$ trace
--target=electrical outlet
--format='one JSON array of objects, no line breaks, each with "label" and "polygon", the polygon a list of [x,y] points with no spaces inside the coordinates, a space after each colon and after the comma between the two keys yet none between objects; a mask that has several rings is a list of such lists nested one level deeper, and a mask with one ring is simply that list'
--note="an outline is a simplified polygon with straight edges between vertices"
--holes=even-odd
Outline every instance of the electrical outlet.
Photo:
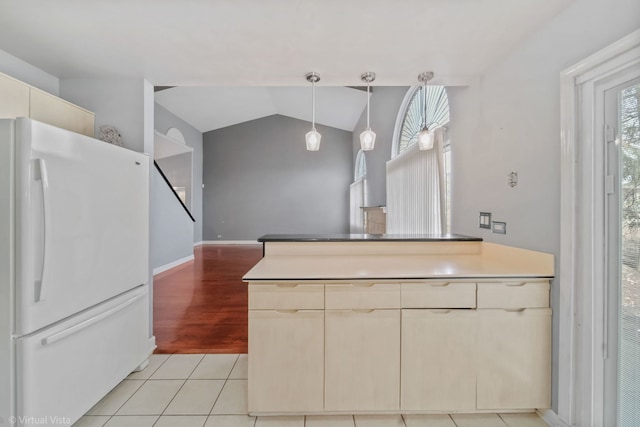
[{"label": "electrical outlet", "polygon": [[491,213],[487,212],[480,212],[479,215],[479,226],[480,228],[489,229],[491,228]]},{"label": "electrical outlet", "polygon": [[494,221],[492,223],[492,232],[498,234],[506,234],[506,222],[502,222]]}]

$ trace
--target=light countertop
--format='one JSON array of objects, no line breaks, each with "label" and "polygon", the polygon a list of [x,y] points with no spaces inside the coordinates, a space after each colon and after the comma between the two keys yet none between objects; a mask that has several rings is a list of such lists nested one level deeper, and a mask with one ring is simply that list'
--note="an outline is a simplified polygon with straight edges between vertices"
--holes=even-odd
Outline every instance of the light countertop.
[{"label": "light countertop", "polygon": [[325,253],[315,254],[309,253],[300,255],[292,254],[283,254],[267,255],[242,278],[246,281],[303,280],[353,280],[386,279],[463,278],[550,278],[554,276],[554,255],[483,242],[477,242],[478,249],[475,253],[455,254],[457,253],[437,254],[349,254],[333,255]]}]

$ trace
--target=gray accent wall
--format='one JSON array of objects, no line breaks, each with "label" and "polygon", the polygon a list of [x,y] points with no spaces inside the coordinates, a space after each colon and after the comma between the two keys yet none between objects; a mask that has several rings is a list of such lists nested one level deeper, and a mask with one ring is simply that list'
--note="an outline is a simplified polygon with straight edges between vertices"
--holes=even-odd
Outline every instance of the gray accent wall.
[{"label": "gray accent wall", "polygon": [[315,126],[322,135],[320,150],[316,152],[306,151],[304,136],[311,128],[311,123],[279,115],[272,115],[267,117],[205,133],[203,147],[203,179],[205,187],[203,192],[204,240],[255,240],[262,235],[273,233],[349,233],[349,186],[353,179],[352,133],[320,125]]},{"label": "gray accent wall", "polygon": [[[203,241],[202,191],[203,175],[203,134],[195,128],[160,105],[156,103],[154,111],[155,117],[155,130],[165,135],[170,128],[176,128],[183,134],[186,144],[193,149],[192,191],[190,210],[195,219],[193,242],[196,243]],[[164,168],[169,166],[170,161],[159,162],[165,173],[171,173]]]},{"label": "gray accent wall", "polygon": [[[373,206],[386,205],[386,162],[391,159],[393,134],[396,120],[400,106],[409,87],[375,87],[370,97],[370,126],[376,134],[376,140],[374,150],[365,152],[367,171],[368,205]],[[353,131],[353,156],[354,162],[360,148],[359,134],[366,129],[366,108]],[[353,170],[356,164],[352,164],[352,182],[353,180]]]}]

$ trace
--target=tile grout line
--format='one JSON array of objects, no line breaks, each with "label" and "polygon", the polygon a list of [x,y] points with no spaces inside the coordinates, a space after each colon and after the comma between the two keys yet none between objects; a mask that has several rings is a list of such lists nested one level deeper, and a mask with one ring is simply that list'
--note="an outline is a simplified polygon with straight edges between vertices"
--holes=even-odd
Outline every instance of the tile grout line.
[{"label": "tile grout line", "polygon": [[[170,356],[161,363],[158,366],[149,376],[149,378],[143,379],[131,379],[134,380],[142,380],[142,384],[127,398],[114,412],[114,413],[107,416],[109,417],[104,424],[102,424],[103,427],[110,422],[112,418],[116,416],[117,412],[122,409],[122,408],[140,389],[159,368],[168,360]],[[149,360],[153,354],[153,353],[149,355]],[[114,389],[120,385],[119,383]],[[126,377],[123,381],[127,380]],[[83,417],[88,415],[84,414]]]},{"label": "tile grout line", "polygon": [[[227,383],[232,372],[239,360],[240,354],[238,354],[234,363],[229,371],[220,391],[218,395],[214,401],[213,405],[210,410],[206,421],[205,420],[205,425],[212,416],[212,412],[222,393]],[[258,421],[257,420],[257,416],[255,420]],[[255,425],[255,421],[254,422],[254,427]],[[219,415],[221,414],[217,414],[215,415]]]},{"label": "tile grout line", "polygon": [[[121,410],[124,405],[143,387],[154,373],[163,366],[170,357],[169,355],[163,362],[159,364],[157,368],[150,373],[149,377],[142,379],[142,383],[125,401],[120,405],[103,425],[103,426],[109,423],[113,417],[115,417],[119,410]],[[149,355],[149,360],[153,354],[153,353]],[[128,379],[126,377],[123,381]]]},{"label": "tile grout line", "polygon": [[[182,380],[183,382],[182,384],[177,391],[164,408],[158,418],[154,423],[152,427],[156,425],[160,419],[165,413],[168,408],[183,388],[186,383],[195,370],[200,364],[204,358],[204,354],[202,354],[200,359],[199,361],[194,367],[189,374],[188,374],[186,379]],[[175,353],[171,355],[170,355],[165,362],[166,363],[169,359],[175,355]]]}]

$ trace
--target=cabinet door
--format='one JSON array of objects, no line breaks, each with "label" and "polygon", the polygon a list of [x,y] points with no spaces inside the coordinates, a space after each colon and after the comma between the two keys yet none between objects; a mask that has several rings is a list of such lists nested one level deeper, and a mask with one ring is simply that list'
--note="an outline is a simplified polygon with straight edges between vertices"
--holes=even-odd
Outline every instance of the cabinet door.
[{"label": "cabinet door", "polygon": [[401,409],[406,410],[450,411],[476,410],[476,356],[475,352],[477,314],[475,310],[453,310],[441,309],[425,310],[402,310]]},{"label": "cabinet door", "polygon": [[94,136],[94,114],[55,96],[34,88],[30,88],[30,117],[36,120],[78,133],[92,137]]},{"label": "cabinet door", "polygon": [[29,86],[7,76],[0,74],[0,118],[29,117]]},{"label": "cabinet door", "polygon": [[400,362],[400,310],[327,310],[325,322],[325,342],[326,346],[325,361],[325,410],[330,411],[395,411],[399,410]]},{"label": "cabinet door", "polygon": [[497,309],[478,310],[478,338],[477,399],[478,409],[519,409],[550,408],[551,380],[551,308],[533,308],[512,311]]},{"label": "cabinet door", "polygon": [[249,412],[288,412],[323,411],[324,314],[323,310],[290,310],[286,311],[268,310],[249,310],[248,403]]}]

